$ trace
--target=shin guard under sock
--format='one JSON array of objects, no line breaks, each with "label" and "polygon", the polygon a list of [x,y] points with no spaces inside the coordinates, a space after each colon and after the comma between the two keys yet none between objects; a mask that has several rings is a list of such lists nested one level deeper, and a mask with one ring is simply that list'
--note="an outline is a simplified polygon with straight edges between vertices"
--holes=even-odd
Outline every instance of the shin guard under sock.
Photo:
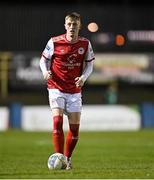
[{"label": "shin guard under sock", "polygon": [[63,124],[63,116],[59,116],[61,115],[57,116],[54,116],[53,119],[53,137],[54,151],[57,152],[62,153],[63,155],[64,151],[64,139]]},{"label": "shin guard under sock", "polygon": [[65,154],[67,157],[71,157],[73,151],[76,145],[78,140],[79,128],[79,124],[70,124],[70,128],[67,134],[66,141],[66,147]]}]

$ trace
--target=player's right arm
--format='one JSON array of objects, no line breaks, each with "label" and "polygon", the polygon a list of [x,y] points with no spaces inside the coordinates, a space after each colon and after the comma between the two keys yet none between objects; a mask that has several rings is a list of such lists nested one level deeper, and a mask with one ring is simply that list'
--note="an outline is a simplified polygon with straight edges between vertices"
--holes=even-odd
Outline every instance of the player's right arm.
[{"label": "player's right arm", "polygon": [[51,59],[53,54],[54,48],[52,39],[50,39],[47,44],[42,54],[40,61],[40,68],[42,72],[43,76],[45,80],[48,80],[52,78],[52,72],[50,70],[51,63]]},{"label": "player's right arm", "polygon": [[43,76],[45,80],[48,80],[52,78],[52,73],[49,68],[50,66],[50,61],[43,56],[42,56],[40,60],[40,68],[42,72]]}]

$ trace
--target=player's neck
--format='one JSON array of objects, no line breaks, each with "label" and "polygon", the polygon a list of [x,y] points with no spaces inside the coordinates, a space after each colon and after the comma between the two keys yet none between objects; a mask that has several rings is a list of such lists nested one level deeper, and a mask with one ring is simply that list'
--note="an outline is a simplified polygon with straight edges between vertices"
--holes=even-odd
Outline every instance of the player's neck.
[{"label": "player's neck", "polygon": [[77,41],[78,41],[78,36],[71,36],[67,34],[66,35],[66,40],[72,43],[73,43]]}]

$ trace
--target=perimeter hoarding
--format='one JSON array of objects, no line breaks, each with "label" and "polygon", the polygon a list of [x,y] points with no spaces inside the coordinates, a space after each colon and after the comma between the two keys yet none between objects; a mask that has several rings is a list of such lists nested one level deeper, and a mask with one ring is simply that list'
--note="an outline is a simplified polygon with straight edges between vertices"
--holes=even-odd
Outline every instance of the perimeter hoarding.
[{"label": "perimeter hoarding", "polygon": [[[87,80],[87,84],[95,85],[98,84],[100,85],[107,84],[114,81],[123,82],[127,83],[128,85],[135,84],[145,84],[152,85],[154,82],[154,54],[142,53],[137,54],[127,53],[96,53],[96,58],[94,62],[94,68],[93,72]],[[18,90],[23,89],[38,90],[44,86],[45,82],[43,79],[42,73],[39,66],[40,54],[37,52],[18,52],[13,54],[10,61],[9,74],[9,86],[11,90],[15,89]]]}]

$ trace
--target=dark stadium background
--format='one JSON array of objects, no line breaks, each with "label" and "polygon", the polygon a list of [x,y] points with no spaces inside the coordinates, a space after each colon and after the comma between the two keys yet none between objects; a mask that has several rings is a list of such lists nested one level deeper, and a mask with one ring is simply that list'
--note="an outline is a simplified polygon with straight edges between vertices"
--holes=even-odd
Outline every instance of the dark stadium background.
[{"label": "dark stadium background", "polygon": [[[62,0],[51,2],[46,0],[41,2],[33,1],[1,1],[0,6],[0,20],[1,24],[0,33],[0,43],[1,59],[5,52],[10,53],[16,53],[20,52],[27,53],[37,53],[39,56],[44,48],[48,39],[52,36],[64,33],[64,16],[69,12],[76,11],[81,14],[83,23],[81,33],[84,36],[88,38],[92,41],[95,53],[153,53],[154,45],[153,43],[132,43],[126,40],[125,44],[122,46],[116,46],[114,42],[104,45],[100,44],[96,41],[93,40],[94,33],[89,32],[87,28],[88,23],[95,21],[99,25],[99,29],[97,33],[106,32],[112,33],[112,35],[121,34],[125,36],[128,30],[154,30],[154,2],[142,0],[142,2],[130,0],[106,1],[108,0],[97,1],[89,0]],[[25,85],[19,82],[15,85],[11,67],[9,67],[8,86],[6,94],[0,96],[0,105],[8,105],[15,101],[20,102],[23,104],[47,104],[48,102],[46,95],[46,86],[41,84],[41,86],[36,87]],[[149,84],[139,83],[139,84],[123,82],[117,80],[118,86],[118,97],[117,104],[141,104],[145,102],[154,102],[153,88],[154,88],[153,83]],[[107,104],[104,95],[110,83],[100,84],[87,84],[83,89],[83,100],[85,104]]]}]

